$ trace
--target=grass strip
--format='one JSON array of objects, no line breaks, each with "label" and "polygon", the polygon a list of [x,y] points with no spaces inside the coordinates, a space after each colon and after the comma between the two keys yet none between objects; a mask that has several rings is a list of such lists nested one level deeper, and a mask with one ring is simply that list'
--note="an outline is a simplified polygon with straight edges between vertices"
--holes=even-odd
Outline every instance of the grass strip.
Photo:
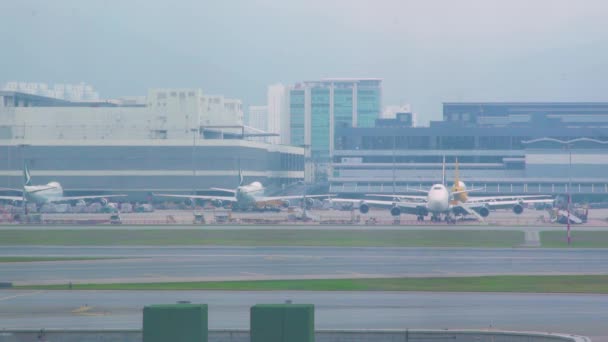
[{"label": "grass strip", "polygon": [[540,233],[541,245],[548,248],[562,248],[566,247],[581,248],[608,248],[608,231],[576,231],[576,227],[574,226],[571,232],[571,245],[568,247],[567,240],[566,230],[564,226],[564,231],[544,231]]},{"label": "grass strip", "polygon": [[[144,283],[90,284],[73,284],[73,290],[217,290],[240,291],[287,291],[291,290],[304,291],[412,291],[435,292],[511,292],[534,293],[588,293],[603,294],[608,293],[608,275],[568,275],[544,276],[511,275],[507,276],[457,277],[399,278],[359,279],[329,279],[234,281],[190,282]],[[67,285],[16,286],[19,289],[66,290]]]},{"label": "grass strip", "polygon": [[181,230],[177,229],[157,230],[93,230],[54,230],[50,231],[4,230],[0,231],[0,245],[157,245],[213,245],[236,246],[312,246],[377,247],[512,247],[524,243],[524,233],[519,231],[455,230],[418,230],[414,231],[384,230],[283,230],[269,229],[247,230]]}]

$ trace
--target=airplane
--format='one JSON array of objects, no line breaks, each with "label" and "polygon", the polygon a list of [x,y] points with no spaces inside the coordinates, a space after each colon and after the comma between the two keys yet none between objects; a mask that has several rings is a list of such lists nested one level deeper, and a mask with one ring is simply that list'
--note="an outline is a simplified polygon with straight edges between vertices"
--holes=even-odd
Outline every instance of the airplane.
[{"label": "airplane", "polygon": [[[463,203],[472,204],[482,202],[487,203],[488,209],[508,208],[514,205],[513,209],[516,214],[520,214],[524,211],[520,211],[521,204],[536,203],[553,203],[553,200],[550,195],[515,195],[493,196],[473,196],[469,197],[469,193],[473,192],[484,191],[484,188],[467,189],[466,184],[460,180],[459,173],[459,163],[456,157],[454,171],[455,173],[454,182],[450,192],[454,195],[450,202],[453,204]],[[485,210],[481,210],[482,214],[486,214]]]},{"label": "airplane", "polygon": [[232,194],[232,196],[198,195],[164,194],[151,194],[156,197],[164,197],[185,199],[186,205],[193,205],[197,199],[210,201],[214,207],[221,207],[228,203],[232,203],[232,208],[237,210],[260,209],[264,210],[273,207],[284,207],[286,208],[290,206],[290,200],[299,199],[303,199],[307,206],[312,198],[328,197],[331,195],[313,195],[273,196],[264,196],[265,189],[261,182],[255,181],[248,184],[244,184],[244,179],[241,171],[239,168],[239,184],[235,189],[215,188],[211,188],[208,190],[218,191]]},{"label": "airplane", "polygon": [[16,189],[2,188],[1,190],[5,190],[21,192],[22,196],[0,196],[0,200],[5,200],[15,202],[22,202],[26,208],[26,203],[34,203],[38,206],[48,203],[54,203],[77,202],[84,204],[86,200],[99,200],[104,206],[109,204],[108,198],[115,197],[124,197],[128,195],[103,195],[81,196],[64,196],[63,188],[59,182],[50,182],[45,185],[32,185],[32,180],[27,163],[25,163],[23,170],[23,177],[24,184],[22,189]]},{"label": "airplane", "polygon": [[433,184],[428,191],[420,189],[408,189],[409,191],[426,193],[426,196],[420,196],[400,195],[396,196],[388,195],[373,195],[380,197],[392,197],[393,201],[381,200],[330,199],[331,202],[344,203],[359,203],[359,210],[362,214],[366,214],[371,206],[388,207],[392,216],[399,216],[403,213],[413,214],[417,216],[417,221],[424,221],[424,217],[431,215],[431,221],[436,222],[441,221],[441,214],[447,223],[455,223],[454,215],[472,215],[481,221],[489,215],[491,209],[511,207],[515,214],[522,214],[524,209],[523,205],[529,203],[552,203],[553,199],[542,199],[543,195],[535,196],[497,196],[469,199],[468,193],[483,190],[483,188],[467,190],[464,182],[460,181],[458,174],[458,164],[456,164],[454,186],[450,189],[446,188],[445,171],[445,158],[444,156],[442,170],[442,183]]}]

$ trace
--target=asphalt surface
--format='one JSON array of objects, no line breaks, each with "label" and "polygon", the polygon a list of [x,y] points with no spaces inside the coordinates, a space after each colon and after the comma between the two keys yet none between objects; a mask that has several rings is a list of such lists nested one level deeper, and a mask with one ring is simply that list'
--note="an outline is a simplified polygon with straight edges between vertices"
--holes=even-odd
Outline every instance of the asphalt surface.
[{"label": "asphalt surface", "polygon": [[[460,222],[454,225],[448,225],[444,223],[437,224],[428,222],[424,224],[400,225],[366,225],[362,224],[344,225],[335,225],[301,224],[302,223],[290,224],[254,225],[235,225],[231,224],[211,225],[173,225],[169,224],[157,225],[40,225],[0,225],[0,230],[51,230],[105,230],[112,231],[135,230],[258,230],[262,229],[275,230],[502,230],[511,230],[529,232],[552,231],[566,231],[566,225],[548,225],[544,224],[526,225],[500,224],[501,225],[489,224],[485,225],[481,224],[471,224]],[[572,225],[571,230],[592,231],[608,231],[608,224],[600,226],[592,225]]]},{"label": "asphalt surface", "polygon": [[594,342],[608,341],[608,335],[605,323],[608,319],[608,295],[529,294],[463,293],[333,292],[233,292],[211,291],[32,291],[0,290],[0,329],[44,329],[57,328],[84,329],[140,329],[142,322],[141,308],[150,304],[174,303],[181,300],[209,304],[209,327],[213,329],[234,328],[249,329],[249,307],[259,303],[281,303],[288,299],[296,303],[315,303],[316,328],[321,329],[460,328],[491,328],[569,333],[590,336]]},{"label": "asphalt surface", "polygon": [[517,274],[608,274],[608,249],[539,249],[517,248],[508,249],[472,248],[359,248],[335,247],[135,247],[2,246],[0,256],[97,257],[117,257],[121,259],[36,262],[0,263],[0,282],[12,282],[16,284],[66,283],[119,282],[142,282],[247,279],[338,278],[355,278],[413,276],[439,276]]}]

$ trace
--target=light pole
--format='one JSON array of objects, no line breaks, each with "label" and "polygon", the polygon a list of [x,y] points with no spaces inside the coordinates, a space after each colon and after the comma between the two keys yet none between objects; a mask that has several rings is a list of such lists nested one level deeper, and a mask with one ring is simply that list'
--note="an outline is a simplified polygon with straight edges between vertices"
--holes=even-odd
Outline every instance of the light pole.
[{"label": "light pole", "polygon": [[307,217],[307,205],[306,200],[308,183],[307,182],[307,169],[308,169],[307,165],[310,160],[310,151],[311,145],[309,144],[302,144],[304,145],[300,145],[304,148],[304,193],[302,201],[303,207],[303,218],[306,219]]},{"label": "light pole", "polygon": [[[28,144],[18,144],[17,146],[20,152],[21,158],[21,163],[24,171],[25,173],[26,163],[27,160],[25,155],[26,149],[26,147],[31,146]],[[26,183],[25,185],[26,180],[24,178],[23,182],[22,199],[22,204],[24,212],[24,215],[26,216],[28,215],[27,200],[25,188]]]},{"label": "light pole", "polygon": [[571,201],[571,192],[572,180],[571,182],[572,176],[571,168],[572,166],[572,154],[571,149],[570,142],[566,142],[566,147],[568,151],[569,157],[568,180],[568,189],[567,193],[568,197],[567,212],[567,242],[569,246],[571,243],[570,215]]},{"label": "light pole", "polygon": [[[191,128],[192,136],[192,145],[191,156],[192,178],[192,194],[196,196],[196,172],[195,159],[196,137],[196,133],[200,131],[196,128]],[[192,200],[193,211],[197,210],[196,209],[196,200]]]},{"label": "light pole", "polygon": [[392,191],[393,199],[395,199],[396,195],[396,164],[395,157],[396,141],[396,136],[397,135],[393,136],[392,153]]}]

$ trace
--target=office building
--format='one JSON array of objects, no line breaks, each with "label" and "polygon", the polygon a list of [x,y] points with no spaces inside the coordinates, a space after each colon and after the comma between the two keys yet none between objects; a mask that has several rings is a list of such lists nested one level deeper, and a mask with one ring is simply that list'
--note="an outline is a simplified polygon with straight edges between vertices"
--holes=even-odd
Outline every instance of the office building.
[{"label": "office building", "polygon": [[269,86],[267,92],[267,132],[280,135],[276,137],[269,137],[268,142],[276,144],[284,144],[286,145],[290,143],[289,116],[288,105],[289,101],[288,94],[288,90],[287,86],[280,84],[274,84]]},{"label": "office building", "polygon": [[340,128],[361,127],[373,127],[376,119],[380,116],[382,97],[382,79],[339,79],[335,78],[298,83],[290,87],[289,94],[290,144],[297,146],[305,146],[307,150],[307,165],[315,179],[327,177],[331,170],[330,160],[337,141],[336,129]]},{"label": "office building", "polygon": [[[470,187],[480,187],[486,189],[480,193],[499,194],[505,193],[556,194],[568,192],[568,183],[573,183],[570,189],[577,196],[604,196],[608,194],[608,126],[608,103],[448,103],[444,104],[444,120],[431,122],[430,127],[408,127],[396,121],[392,124],[384,120],[378,120],[378,126],[371,128],[339,128],[336,133],[342,143],[334,151],[332,162],[333,173],[330,179],[331,191],[339,193],[404,193],[409,188],[427,189],[431,184],[441,181],[441,162],[444,155],[448,163],[448,180],[452,179],[455,160],[459,160],[461,179]],[[558,141],[572,141],[564,145]]]}]

